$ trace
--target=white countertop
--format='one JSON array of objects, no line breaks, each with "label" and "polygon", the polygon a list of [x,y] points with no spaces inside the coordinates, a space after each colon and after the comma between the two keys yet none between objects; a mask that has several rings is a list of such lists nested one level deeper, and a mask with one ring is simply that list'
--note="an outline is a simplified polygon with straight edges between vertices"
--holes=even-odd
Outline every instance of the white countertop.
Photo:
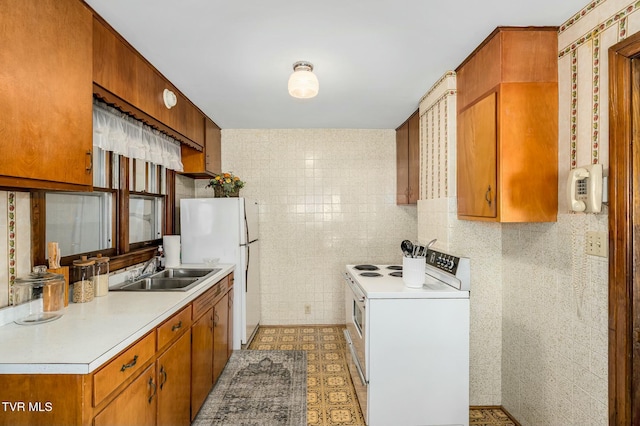
[{"label": "white countertop", "polygon": [[[234,270],[235,265],[227,264],[219,264],[214,268],[222,268],[219,272],[188,291],[145,292],[129,291],[110,291],[106,296],[98,297],[87,303],[70,303],[61,318],[47,323],[32,325],[20,325],[12,323],[0,327],[0,374],[89,374],[192,301],[225,276]],[[184,265],[191,268],[203,265]]]},{"label": "white countertop", "polygon": [[[404,285],[402,277],[396,277],[388,274],[398,271],[387,268],[392,265],[374,265],[380,269],[373,271],[362,271],[355,269],[355,265],[347,265],[346,269],[363,292],[366,297],[370,299],[415,299],[438,298],[460,299],[469,298],[469,291],[462,291],[448,285],[428,275],[425,275],[425,284],[420,288],[410,288]],[[376,272],[382,276],[369,277],[361,275],[368,272]]]}]

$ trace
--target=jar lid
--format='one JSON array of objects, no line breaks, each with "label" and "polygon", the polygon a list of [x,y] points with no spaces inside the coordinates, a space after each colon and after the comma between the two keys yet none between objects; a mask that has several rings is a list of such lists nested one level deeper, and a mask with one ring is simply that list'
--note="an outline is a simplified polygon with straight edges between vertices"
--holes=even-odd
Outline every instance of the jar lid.
[{"label": "jar lid", "polygon": [[109,262],[110,258],[108,257],[103,257],[100,253],[93,257],[89,259],[93,261],[96,263],[105,263]]},{"label": "jar lid", "polygon": [[43,285],[52,282],[57,281],[64,280],[64,276],[61,274],[57,274],[45,271],[43,272],[34,270],[34,272],[32,272],[26,276],[16,278],[14,283],[20,285]]},{"label": "jar lid", "polygon": [[81,259],[77,260],[74,260],[73,263],[74,266],[89,266],[95,264],[95,261],[93,260],[89,260],[88,261],[87,256],[81,256]]}]

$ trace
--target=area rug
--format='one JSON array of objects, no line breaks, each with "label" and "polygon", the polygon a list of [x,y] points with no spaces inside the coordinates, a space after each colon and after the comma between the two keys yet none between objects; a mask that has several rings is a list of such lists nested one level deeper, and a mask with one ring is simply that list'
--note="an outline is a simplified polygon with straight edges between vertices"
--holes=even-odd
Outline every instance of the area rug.
[{"label": "area rug", "polygon": [[306,390],[307,384],[307,364],[306,351],[264,350],[242,350],[234,351],[227,365],[194,421],[191,425],[226,426],[298,426],[307,424]]}]

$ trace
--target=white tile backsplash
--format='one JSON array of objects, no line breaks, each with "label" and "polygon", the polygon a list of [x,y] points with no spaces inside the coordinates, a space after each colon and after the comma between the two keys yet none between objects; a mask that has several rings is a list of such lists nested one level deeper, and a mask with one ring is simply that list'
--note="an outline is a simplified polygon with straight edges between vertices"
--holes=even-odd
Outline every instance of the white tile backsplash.
[{"label": "white tile backsplash", "polygon": [[[343,289],[342,272],[346,264],[368,262],[376,263],[397,262],[401,260],[400,241],[416,237],[416,206],[395,206],[396,175],[395,130],[308,129],[304,130],[226,130],[222,130],[222,162],[224,171],[231,171],[247,182],[240,196],[257,199],[259,206],[261,250],[262,324],[344,324]],[[212,190],[205,188],[207,181],[198,179],[195,183],[196,197],[213,197]],[[311,308],[311,314],[304,314],[307,305]]]}]

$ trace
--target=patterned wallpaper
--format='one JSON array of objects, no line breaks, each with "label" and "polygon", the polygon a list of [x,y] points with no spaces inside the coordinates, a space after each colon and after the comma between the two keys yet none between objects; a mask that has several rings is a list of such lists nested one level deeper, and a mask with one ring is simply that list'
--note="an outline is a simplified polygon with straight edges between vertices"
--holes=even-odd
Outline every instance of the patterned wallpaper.
[{"label": "patterned wallpaper", "polygon": [[[418,232],[421,242],[437,236],[445,248],[471,258],[472,276],[471,309],[471,404],[502,404],[521,424],[608,425],[607,391],[608,305],[607,299],[608,259],[585,255],[585,231],[607,231],[608,211],[598,214],[570,213],[565,199],[566,181],[569,170],[585,164],[600,163],[608,168],[608,48],[640,30],[640,3],[620,0],[596,0],[589,3],[566,22],[559,25],[558,63],[559,81],[559,179],[558,183],[559,211],[557,222],[542,224],[491,224],[457,220],[455,194],[440,192],[444,181],[437,168],[431,170],[432,146],[438,146],[440,133],[432,130],[445,120],[455,120],[455,114],[445,118],[438,114],[438,106],[432,93],[443,83],[438,81],[423,100],[430,100],[421,111],[421,141],[424,177],[418,208]],[[440,158],[448,156],[447,165],[455,171],[454,153],[441,151]]]},{"label": "patterned wallpaper", "polygon": [[5,307],[11,304],[11,287],[16,277],[28,274],[31,269],[31,258],[30,197],[28,192],[12,192],[0,191],[0,308]]},{"label": "patterned wallpaper", "polygon": [[456,192],[456,186],[455,167],[450,167],[451,160],[455,161],[456,127],[456,76],[455,71],[447,71],[421,99],[419,104],[420,126],[420,169],[427,172],[420,173],[420,200],[432,199],[455,196]]}]

